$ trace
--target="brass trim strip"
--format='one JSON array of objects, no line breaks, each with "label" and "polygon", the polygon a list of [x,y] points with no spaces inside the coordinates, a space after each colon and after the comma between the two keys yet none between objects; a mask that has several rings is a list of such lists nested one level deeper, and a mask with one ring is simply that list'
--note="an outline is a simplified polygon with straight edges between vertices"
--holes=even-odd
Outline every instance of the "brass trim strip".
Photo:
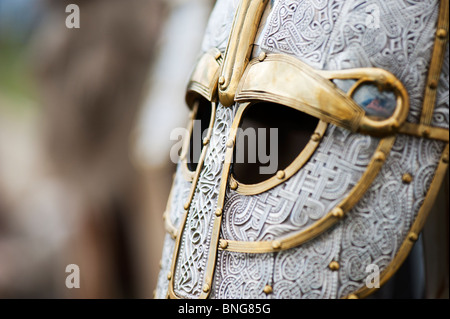
[{"label": "brass trim strip", "polygon": [[[424,201],[417,215],[416,219],[412,225],[408,234],[399,249],[395,257],[389,264],[385,270],[380,273],[380,286],[387,282],[396,272],[403,263],[407,256],[408,256],[424,225],[438,193],[441,185],[445,177],[448,166],[449,156],[449,145],[448,142],[442,154],[434,176]],[[344,298],[364,298],[375,292],[376,288],[368,288],[367,286],[363,286],[362,288]]]},{"label": "brass trim strip", "polygon": [[250,58],[254,42],[263,13],[269,0],[241,0],[241,1],[234,17],[233,23],[227,46],[224,62],[220,73],[218,94],[220,102],[225,106],[231,106],[234,102],[234,98],[237,86],[248,63]]},{"label": "brass trim strip", "polygon": [[445,55],[447,40],[448,42],[449,24],[449,0],[441,0],[440,3],[439,14],[437,24],[436,33],[432,55],[425,89],[422,112],[421,114],[420,123],[425,125],[429,125],[431,124],[436,101],[437,90],[439,83],[442,68]]},{"label": "brass trim strip", "polygon": [[419,124],[408,123],[404,123],[404,124],[399,130],[398,134],[404,134],[431,139],[440,140],[440,141],[449,142],[449,130],[444,128],[436,127],[432,127],[427,125]]},{"label": "brass trim strip", "polygon": [[[174,291],[174,280],[176,264],[179,250],[181,237],[186,223],[187,217],[189,210],[196,188],[201,171],[203,167],[204,161],[209,144],[208,142],[203,148],[201,154],[198,165],[193,178],[190,190],[187,201],[184,206],[185,212],[183,219],[176,233],[176,239],[171,265],[171,270],[169,275],[168,273],[169,284],[168,295],[167,297],[171,299],[179,299],[179,298]],[[211,116],[210,123],[207,135],[207,139],[210,140],[212,133],[215,120],[216,108],[216,102],[211,102]]]},{"label": "brass trim strip", "polygon": [[393,136],[381,140],[371,160],[359,181],[339,204],[318,221],[305,229],[290,235],[273,240],[252,242],[242,241],[236,241],[220,239],[218,248],[226,251],[246,253],[269,253],[289,249],[300,245],[316,237],[331,227],[344,217],[345,213],[349,211],[360,199],[370,186],[382,167],[397,137]]},{"label": "brass trim strip", "polygon": [[255,184],[248,184],[240,183],[231,173],[230,180],[230,184],[236,185],[236,192],[243,195],[255,195],[266,191],[286,181],[301,169],[310,158],[317,148],[321,139],[325,133],[328,124],[320,120],[310,140],[300,153],[288,167],[283,170],[281,176],[277,175],[273,176],[262,182]]}]

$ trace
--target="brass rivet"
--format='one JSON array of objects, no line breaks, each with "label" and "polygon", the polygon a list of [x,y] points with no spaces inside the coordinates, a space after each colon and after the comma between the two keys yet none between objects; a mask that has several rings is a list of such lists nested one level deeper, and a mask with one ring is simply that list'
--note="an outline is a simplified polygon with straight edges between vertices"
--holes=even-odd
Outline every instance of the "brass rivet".
[{"label": "brass rivet", "polygon": [[273,291],[273,290],[272,286],[268,285],[266,285],[263,290],[266,295],[267,293],[267,295],[272,293]]},{"label": "brass rivet", "polygon": [[234,143],[233,139],[229,139],[226,144],[226,145],[228,148],[232,148],[234,147]]},{"label": "brass rivet", "polygon": [[411,183],[412,179],[413,178],[411,174],[407,173],[406,173],[402,175],[402,181],[407,184]]},{"label": "brass rivet", "polygon": [[267,56],[265,52],[261,52],[259,55],[258,59],[260,62],[264,61],[264,60],[266,57]]},{"label": "brass rivet", "polygon": [[315,142],[317,142],[321,139],[321,135],[319,133],[315,133],[311,136],[311,140]]},{"label": "brass rivet", "polygon": [[277,249],[281,248],[281,242],[280,242],[277,240],[276,240],[272,242],[272,247],[273,249]]},{"label": "brass rivet", "polygon": [[282,179],[285,178],[285,172],[283,170],[279,170],[276,174],[276,175],[278,179]]},{"label": "brass rivet", "polygon": [[412,232],[410,232],[408,236],[408,239],[413,242],[417,241],[418,237],[418,235],[416,233]]},{"label": "brass rivet", "polygon": [[226,249],[228,245],[228,242],[225,240],[220,240],[219,247],[222,249]]},{"label": "brass rivet", "polygon": [[425,128],[424,130],[423,128],[422,135],[424,137],[429,137],[430,133],[430,129],[429,128]]},{"label": "brass rivet", "polygon": [[329,264],[329,268],[333,271],[335,271],[339,270],[340,265],[339,264],[337,261],[333,261]]},{"label": "brass rivet", "polygon": [[386,158],[385,154],[383,152],[379,151],[376,152],[374,157],[376,161],[380,162],[384,162]]},{"label": "brass rivet", "polygon": [[222,215],[222,209],[221,208],[217,208],[215,212],[215,215],[218,217]]},{"label": "brass rivet", "polygon": [[237,182],[233,180],[233,181],[230,182],[230,187],[232,190],[236,190],[238,187],[238,186]]},{"label": "brass rivet", "polygon": [[441,39],[445,39],[445,38],[447,35],[447,31],[445,29],[441,28],[437,30],[436,33],[437,37]]},{"label": "brass rivet", "polygon": [[448,154],[444,154],[442,158],[442,160],[444,163],[448,163],[449,161],[449,154],[447,153]]},{"label": "brass rivet", "polygon": [[207,293],[208,291],[209,293],[210,287],[211,286],[207,283],[206,282],[203,286],[203,290],[202,288],[203,292]]},{"label": "brass rivet", "polygon": [[433,80],[430,81],[429,86],[431,89],[436,89],[438,85],[437,81],[433,79]]},{"label": "brass rivet", "polygon": [[171,280],[172,276],[171,272],[170,271],[167,275],[167,279],[170,280]]},{"label": "brass rivet", "polygon": [[225,79],[224,76],[220,76],[218,80],[218,82],[221,86],[222,85],[225,83]]},{"label": "brass rivet", "polygon": [[185,203],[183,207],[184,207],[185,210],[188,210],[189,209],[190,203],[188,202],[186,203]]},{"label": "brass rivet", "polygon": [[217,52],[215,56],[216,61],[217,60],[222,56],[221,52]]},{"label": "brass rivet", "polygon": [[353,294],[351,294],[346,298],[351,299],[359,299],[357,295]]},{"label": "brass rivet", "polygon": [[331,212],[334,217],[341,218],[344,216],[344,211],[339,207],[335,207]]},{"label": "brass rivet", "polygon": [[205,137],[203,140],[203,145],[207,145],[209,142],[209,138]]}]

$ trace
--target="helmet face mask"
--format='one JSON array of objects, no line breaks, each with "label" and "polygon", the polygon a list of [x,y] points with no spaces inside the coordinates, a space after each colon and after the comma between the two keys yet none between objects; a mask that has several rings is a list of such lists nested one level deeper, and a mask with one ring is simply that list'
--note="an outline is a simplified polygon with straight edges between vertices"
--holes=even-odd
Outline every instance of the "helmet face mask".
[{"label": "helmet face mask", "polygon": [[[204,54],[199,60],[188,85],[187,102],[192,111],[191,135],[183,148],[166,211],[164,215],[167,230],[157,291],[157,298],[360,298],[368,296],[376,288],[367,281],[374,267],[380,271],[379,283],[385,283],[399,267],[417,239],[447,169],[448,155],[448,65],[440,68],[446,52],[448,62],[448,45],[437,35],[446,18],[438,2],[410,4],[402,1],[345,1],[245,0],[239,1],[219,0],[211,15],[202,47]],[[429,79],[437,76],[439,83],[430,91]],[[195,118],[205,134],[195,134]],[[247,28],[251,21],[261,22],[255,30]],[[195,156],[191,156],[195,143],[201,144]]]}]

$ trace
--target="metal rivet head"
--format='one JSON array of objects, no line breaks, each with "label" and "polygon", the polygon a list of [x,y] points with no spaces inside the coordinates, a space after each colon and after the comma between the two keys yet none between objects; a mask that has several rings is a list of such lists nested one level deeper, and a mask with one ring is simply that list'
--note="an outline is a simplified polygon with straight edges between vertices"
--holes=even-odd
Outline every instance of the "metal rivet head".
[{"label": "metal rivet head", "polygon": [[236,190],[238,187],[238,186],[237,182],[233,180],[233,181],[230,182],[230,187],[232,190]]},{"label": "metal rivet head", "polygon": [[207,145],[209,142],[210,141],[209,138],[205,137],[203,140],[203,145]]},{"label": "metal rivet head", "polygon": [[402,181],[407,184],[411,183],[411,182],[413,178],[411,174],[407,173],[406,173],[402,175]]},{"label": "metal rivet head", "polygon": [[222,56],[221,52],[217,52],[215,56],[216,61],[217,60]]},{"label": "metal rivet head", "polygon": [[386,159],[386,157],[384,153],[380,151],[377,151],[374,156],[375,160],[379,162],[384,162]]},{"label": "metal rivet head", "polygon": [[412,232],[410,232],[408,236],[408,239],[413,242],[417,241],[418,237],[418,235],[416,233]]},{"label": "metal rivet head", "polygon": [[428,128],[426,128],[422,130],[422,136],[425,137],[429,137],[430,135],[430,129]]},{"label": "metal rivet head", "polygon": [[351,294],[346,298],[351,299],[359,299],[357,295],[353,294]]},{"label": "metal rivet head", "polygon": [[276,174],[277,178],[280,179],[284,179],[285,177],[285,172],[283,170],[279,170]]},{"label": "metal rivet head", "polygon": [[441,39],[445,39],[447,35],[447,31],[445,29],[441,28],[436,31],[436,36]]},{"label": "metal rivet head", "polygon": [[223,210],[221,208],[217,208],[215,212],[215,215],[218,217],[222,215]]},{"label": "metal rivet head", "polygon": [[434,89],[436,89],[438,85],[437,81],[433,79],[434,80],[431,80],[429,84],[429,88]]},{"label": "metal rivet head", "polygon": [[266,56],[267,56],[265,52],[261,52],[258,57],[258,60],[261,62],[265,60]]},{"label": "metal rivet head", "polygon": [[171,280],[172,276],[171,272],[170,271],[167,275],[167,279],[170,280]]},{"label": "metal rivet head", "polygon": [[225,240],[220,240],[219,245],[220,248],[222,249],[226,249],[228,246],[228,242]]},{"label": "metal rivet head", "polygon": [[272,247],[273,249],[277,249],[281,248],[281,242],[280,242],[277,240],[276,240],[272,242]]},{"label": "metal rivet head", "polygon": [[337,261],[333,261],[329,264],[329,268],[333,271],[335,271],[339,270],[340,265],[339,264]]},{"label": "metal rivet head", "polygon": [[190,203],[188,202],[186,203],[185,203],[183,207],[184,207],[185,210],[188,210],[189,209]]},{"label": "metal rivet head", "polygon": [[272,293],[273,291],[273,289],[271,285],[266,285],[263,290],[266,295],[267,293],[267,295]]},{"label": "metal rivet head", "polygon": [[207,283],[206,282],[203,286],[203,292],[208,293],[210,289],[210,285]]},{"label": "metal rivet head", "polygon": [[218,80],[218,82],[221,86],[222,85],[225,83],[225,77],[224,76],[220,76]]},{"label": "metal rivet head", "polygon": [[226,144],[227,148],[232,148],[234,147],[234,143],[233,139],[229,139]]},{"label": "metal rivet head", "polygon": [[315,133],[311,136],[311,140],[315,142],[317,142],[321,139],[321,135],[319,133]]},{"label": "metal rivet head", "polygon": [[331,213],[334,217],[341,218],[344,216],[344,211],[339,207],[335,207],[331,212]]},{"label": "metal rivet head", "polygon": [[449,153],[445,154],[442,156],[442,160],[444,163],[448,163],[449,161],[449,154],[447,154]]}]

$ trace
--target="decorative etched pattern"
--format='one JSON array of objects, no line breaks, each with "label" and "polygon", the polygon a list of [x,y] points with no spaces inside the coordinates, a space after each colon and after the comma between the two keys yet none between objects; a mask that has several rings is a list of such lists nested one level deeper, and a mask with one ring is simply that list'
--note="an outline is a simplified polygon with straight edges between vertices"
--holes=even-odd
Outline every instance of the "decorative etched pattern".
[{"label": "decorative etched pattern", "polygon": [[274,269],[274,259],[272,254],[245,254],[222,251],[219,251],[217,260],[216,269],[214,297],[220,299],[264,299],[269,297],[264,292],[264,286],[273,284],[272,276]]},{"label": "decorative etched pattern", "polygon": [[227,45],[228,37],[231,31],[232,24],[235,12],[237,8],[240,1],[238,0],[217,0],[210,17],[203,40],[202,47],[202,51],[205,52],[212,48],[217,48],[223,53],[225,52]]},{"label": "decorative etched pattern", "polygon": [[353,133],[330,124],[318,148],[307,163],[297,173],[284,183],[263,193],[253,196],[241,195],[231,190],[227,192],[222,229],[222,235],[224,239],[247,241],[272,240],[284,235],[304,229],[324,216],[342,200],[359,180],[371,159],[380,139]]},{"label": "decorative etched pattern", "polygon": [[166,232],[162,253],[161,261],[161,268],[158,277],[156,292],[155,298],[160,299],[166,298],[168,291],[168,287],[169,281],[167,276],[169,274],[172,261],[175,244],[175,240]]},{"label": "decorative etched pattern", "polygon": [[273,9],[261,48],[268,51],[282,52],[294,55],[315,68],[337,70],[359,67],[376,67],[388,70],[403,82],[410,96],[410,113],[407,121],[417,122],[420,117],[423,98],[423,91],[433,45],[438,11],[438,0],[419,1],[395,0],[379,0],[323,1],[279,0]]},{"label": "decorative etched pattern", "polygon": [[[433,141],[407,136],[399,136],[396,141],[389,157],[372,186],[362,199],[348,214],[341,226],[343,230],[341,249],[339,276],[339,288],[338,297],[343,297],[365,285],[365,279],[368,274],[365,268],[370,264],[377,264],[382,272],[394,257],[407,234],[425,197],[445,145],[443,142]],[[407,184],[402,182],[402,176],[405,172],[413,175],[413,183]]]},{"label": "decorative etched pattern", "polygon": [[210,142],[199,178],[197,187],[189,209],[187,220],[183,231],[176,265],[174,291],[181,297],[190,298],[199,297],[202,289],[204,272],[210,248],[211,232],[214,219],[214,212],[216,208],[220,182],[226,148],[226,143],[229,132],[235,113],[235,107],[226,108],[219,104],[216,111],[215,121]]},{"label": "decorative etched pattern", "polygon": [[[172,196],[168,205],[170,210],[167,217],[175,228],[179,230],[182,214],[184,211],[183,205],[187,200],[191,186],[191,182],[187,181],[184,177],[182,171],[182,167],[183,163],[179,162],[177,168],[172,188]],[[158,279],[156,294],[156,298],[163,298],[167,295],[168,283],[167,275],[170,270],[173,255],[173,251],[175,244],[175,240],[168,234],[166,234],[164,242],[163,255],[161,259],[161,267]]]},{"label": "decorative etched pattern", "polygon": [[281,0],[277,1],[266,26],[266,32],[262,42],[262,49],[269,51],[292,54],[300,58],[314,67],[322,68],[324,62],[327,45],[335,24],[343,5],[344,1],[302,1]]}]

